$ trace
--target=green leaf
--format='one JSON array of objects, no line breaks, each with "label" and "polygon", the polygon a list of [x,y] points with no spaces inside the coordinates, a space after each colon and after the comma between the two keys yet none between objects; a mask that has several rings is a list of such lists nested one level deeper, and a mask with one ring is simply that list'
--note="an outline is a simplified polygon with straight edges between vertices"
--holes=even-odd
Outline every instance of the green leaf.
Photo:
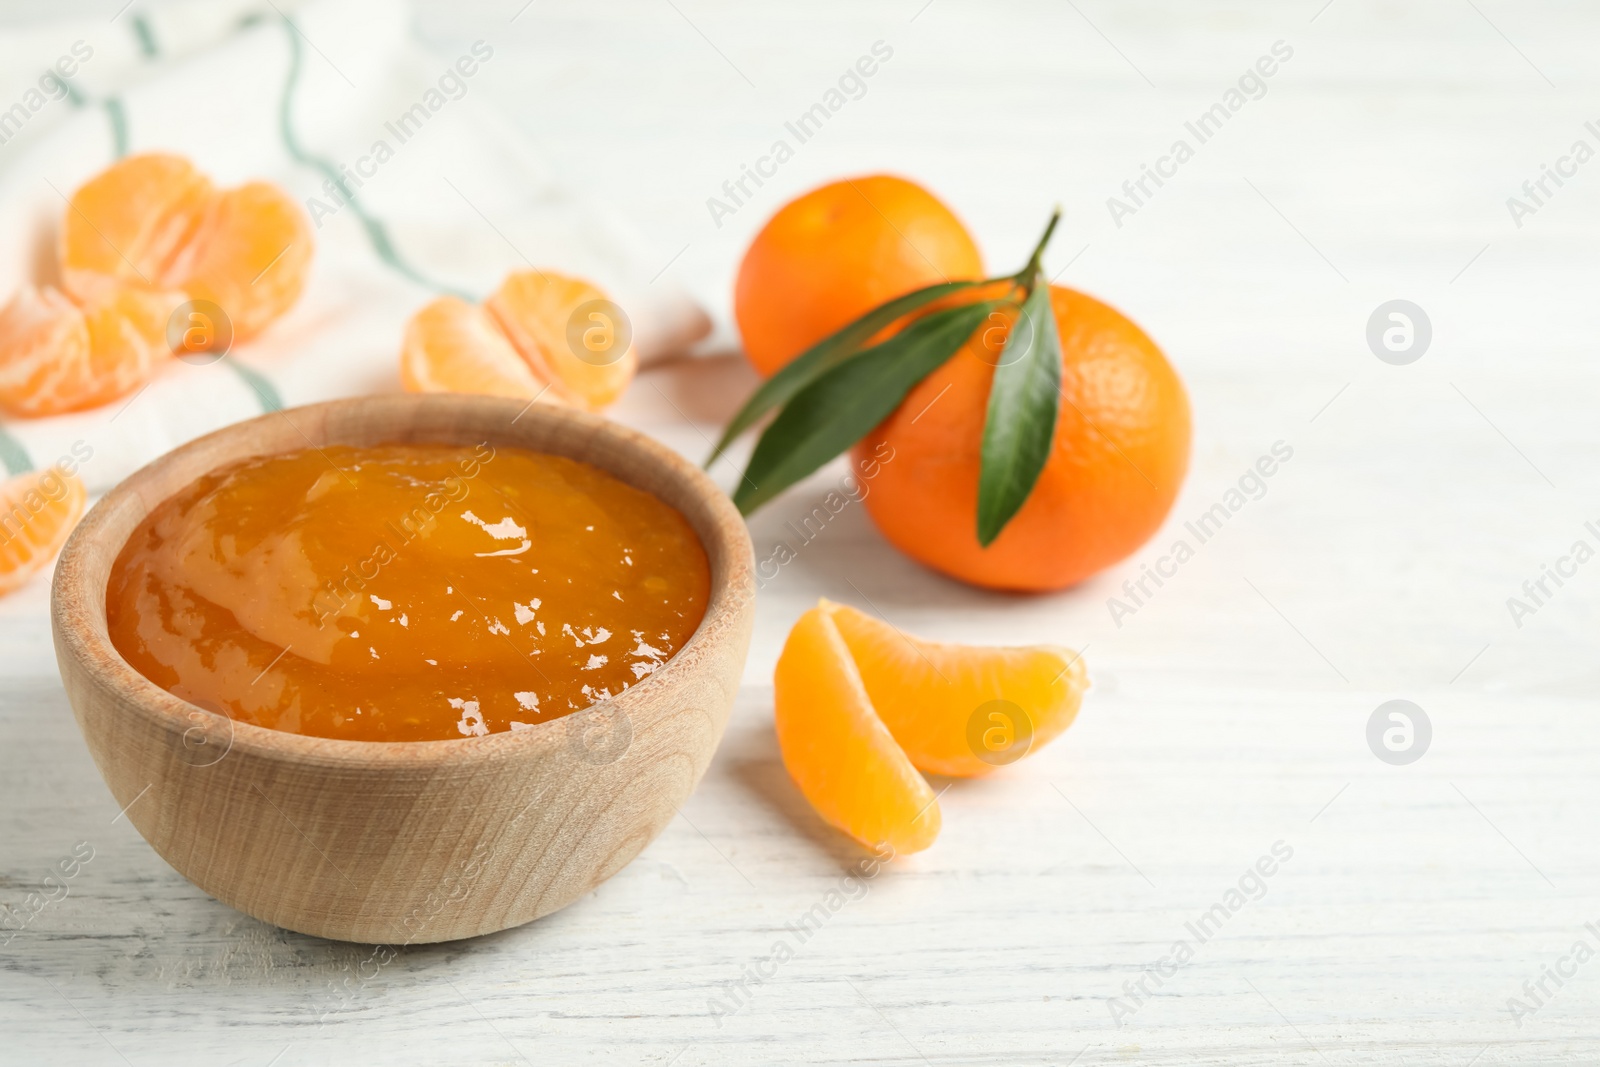
[{"label": "green leaf", "polygon": [[879,306],[813,346],[779,370],[756,391],[730,422],[704,465],[708,468],[725,450],[731,442],[768,412],[783,405],[822,375],[859,353],[859,346],[896,320],[944,296],[995,281],[994,279],[940,283],[913,291]]},{"label": "green leaf", "polygon": [[1060,340],[1050,301],[1049,288],[1041,274],[1036,272],[1016,323],[1012,327],[991,384],[982,444],[977,514],[977,533],[979,544],[987,548],[1026,501],[1048,459],[1058,414],[1061,358]]},{"label": "green leaf", "polygon": [[935,312],[914,322],[893,337],[826,370],[797,392],[761,436],[733,499],[743,514],[747,515],[854,444],[898,407],[911,388],[950,358],[996,308],[1010,301],[990,300]]}]

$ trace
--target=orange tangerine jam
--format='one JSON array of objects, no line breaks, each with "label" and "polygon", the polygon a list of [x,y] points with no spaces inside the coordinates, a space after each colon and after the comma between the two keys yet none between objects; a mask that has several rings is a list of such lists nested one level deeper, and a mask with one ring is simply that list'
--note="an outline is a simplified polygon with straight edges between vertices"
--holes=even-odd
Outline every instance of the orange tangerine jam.
[{"label": "orange tangerine jam", "polygon": [[693,530],[676,509],[586,463],[504,447],[398,444],[312,449],[244,460],[210,473],[157,506],[135,530],[113,566],[106,594],[112,644],[137,671],[175,695],[246,723],[320,737],[372,741],[459,739],[526,727],[585,708],[641,682],[685,645],[701,620],[709,595],[708,559]]}]

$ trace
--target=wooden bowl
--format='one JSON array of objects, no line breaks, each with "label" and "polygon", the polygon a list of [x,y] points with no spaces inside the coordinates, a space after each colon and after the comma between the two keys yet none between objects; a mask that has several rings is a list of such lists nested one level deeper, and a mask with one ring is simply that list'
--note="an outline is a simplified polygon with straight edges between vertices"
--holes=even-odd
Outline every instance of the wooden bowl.
[{"label": "wooden bowl", "polygon": [[[117,804],[156,851],[197,887],[245,913],[292,930],[337,939],[385,944],[435,942],[484,934],[525,923],[565,906],[622,868],[671,821],[708,766],[734,700],[750,638],[754,606],[753,553],[745,524],[727,497],[693,465],[653,440],[596,416],[498,397],[395,396],[339,401],[265,415],[193,441],[145,467],[108,493],[79,525],[61,554],[53,583],[53,635],[61,674],[80,729]],[[332,444],[366,445],[408,441],[511,446],[584,460],[658,497],[684,514],[710,557],[711,593],[705,617],[685,647],[646,680],[591,710],[524,730],[461,740],[382,743],[309,737],[240,723],[189,704],[146,679],[124,661],[107,636],[106,591],[111,565],[134,528],[161,500],[213,469],[240,458]]]}]

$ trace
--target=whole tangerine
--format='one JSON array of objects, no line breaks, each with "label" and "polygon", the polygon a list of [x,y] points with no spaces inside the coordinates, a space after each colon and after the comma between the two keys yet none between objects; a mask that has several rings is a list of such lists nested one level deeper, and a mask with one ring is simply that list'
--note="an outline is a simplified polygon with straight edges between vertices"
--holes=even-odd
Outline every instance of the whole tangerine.
[{"label": "whole tangerine", "polygon": [[988,547],[978,544],[976,520],[982,442],[990,385],[1012,319],[981,329],[945,364],[919,383],[895,412],[856,445],[857,458],[876,456],[878,469],[863,502],[879,530],[898,549],[931,568],[971,584],[1004,590],[1039,591],[1065,588],[1130,555],[1158,529],[1168,513],[1187,470],[1191,433],[1190,406],[1183,384],[1157,345],[1133,322],[1108,305],[1070,288],[1051,286],[1050,297],[1062,348],[1061,399],[1050,454],[1027,501]]},{"label": "whole tangerine", "polygon": [[734,311],[748,359],[763,376],[770,376],[804,350],[885,302],[927,285],[983,277],[982,257],[965,226],[946,205],[921,185],[892,175],[873,175],[837,181],[817,188],[784,205],[757,234],[744,255],[735,284]]}]

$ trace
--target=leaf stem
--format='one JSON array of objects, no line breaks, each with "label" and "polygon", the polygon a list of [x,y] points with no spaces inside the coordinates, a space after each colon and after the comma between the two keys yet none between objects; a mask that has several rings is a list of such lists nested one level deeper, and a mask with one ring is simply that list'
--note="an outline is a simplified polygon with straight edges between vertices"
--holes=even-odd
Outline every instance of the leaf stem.
[{"label": "leaf stem", "polygon": [[1036,245],[1025,267],[1012,277],[1021,285],[1031,288],[1034,275],[1039,269],[1042,255],[1062,216],[1062,212],[1059,207],[1054,210],[1045,230]]}]

